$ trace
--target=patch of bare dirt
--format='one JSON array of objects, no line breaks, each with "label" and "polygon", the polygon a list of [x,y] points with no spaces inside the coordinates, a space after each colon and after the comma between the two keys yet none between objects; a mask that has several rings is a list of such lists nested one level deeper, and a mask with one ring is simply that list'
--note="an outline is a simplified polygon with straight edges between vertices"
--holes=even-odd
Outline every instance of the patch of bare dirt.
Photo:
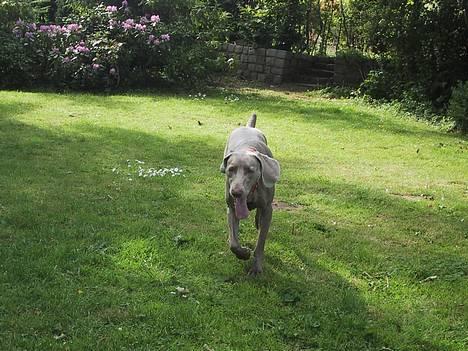
[{"label": "patch of bare dirt", "polygon": [[297,211],[303,208],[303,206],[298,204],[285,202],[284,201],[274,200],[272,204],[272,206],[274,210],[293,211]]}]

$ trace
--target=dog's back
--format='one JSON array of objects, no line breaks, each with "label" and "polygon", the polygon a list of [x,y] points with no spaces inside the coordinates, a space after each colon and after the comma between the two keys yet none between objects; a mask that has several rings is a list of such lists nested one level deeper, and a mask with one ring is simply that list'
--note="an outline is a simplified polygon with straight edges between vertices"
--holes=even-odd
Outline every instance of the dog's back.
[{"label": "dog's back", "polygon": [[255,127],[257,118],[256,114],[253,114],[245,127],[239,127],[232,131],[229,138],[225,151],[225,155],[229,153],[247,149],[254,149],[269,156],[272,156],[271,152],[267,145],[267,140],[264,134],[260,130]]}]

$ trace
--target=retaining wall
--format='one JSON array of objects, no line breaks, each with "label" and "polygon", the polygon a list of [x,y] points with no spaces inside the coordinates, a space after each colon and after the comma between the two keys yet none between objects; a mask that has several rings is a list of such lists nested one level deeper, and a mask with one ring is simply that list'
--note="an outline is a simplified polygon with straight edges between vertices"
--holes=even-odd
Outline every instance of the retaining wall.
[{"label": "retaining wall", "polygon": [[233,44],[223,44],[222,49],[227,58],[233,58],[236,69],[237,75],[245,79],[259,81],[277,85],[282,83],[291,82],[306,85],[328,85],[332,84],[347,85],[356,85],[363,81],[371,68],[372,64],[366,61],[348,58],[336,58],[312,56],[303,54],[294,54],[285,50],[257,48]]}]

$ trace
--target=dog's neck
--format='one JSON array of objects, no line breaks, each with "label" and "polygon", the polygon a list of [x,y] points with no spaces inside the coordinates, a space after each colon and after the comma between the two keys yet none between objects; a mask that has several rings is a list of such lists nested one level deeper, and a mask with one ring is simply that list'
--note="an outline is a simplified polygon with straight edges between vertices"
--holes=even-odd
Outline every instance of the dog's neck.
[{"label": "dog's neck", "polygon": [[249,195],[254,194],[256,191],[258,187],[258,179],[257,181],[252,187],[249,193]]}]

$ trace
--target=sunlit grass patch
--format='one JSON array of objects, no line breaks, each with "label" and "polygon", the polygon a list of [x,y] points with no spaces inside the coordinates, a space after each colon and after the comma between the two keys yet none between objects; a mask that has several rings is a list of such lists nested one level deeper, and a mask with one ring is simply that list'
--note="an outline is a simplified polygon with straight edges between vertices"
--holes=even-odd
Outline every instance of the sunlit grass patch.
[{"label": "sunlit grass patch", "polygon": [[[246,88],[202,91],[195,95],[139,92],[111,95],[0,92],[0,349],[273,350],[460,350],[466,349],[467,234],[468,140],[436,127],[397,115],[395,110],[369,106],[360,101],[261,89]],[[282,165],[282,177],[276,188],[275,210],[266,249],[265,273],[256,280],[245,275],[251,262],[238,261],[228,249],[223,175],[218,172],[228,132],[245,122],[252,111],[258,114],[258,127],[265,132],[274,155]],[[241,224],[241,241],[253,249],[257,236],[252,217]]]}]

